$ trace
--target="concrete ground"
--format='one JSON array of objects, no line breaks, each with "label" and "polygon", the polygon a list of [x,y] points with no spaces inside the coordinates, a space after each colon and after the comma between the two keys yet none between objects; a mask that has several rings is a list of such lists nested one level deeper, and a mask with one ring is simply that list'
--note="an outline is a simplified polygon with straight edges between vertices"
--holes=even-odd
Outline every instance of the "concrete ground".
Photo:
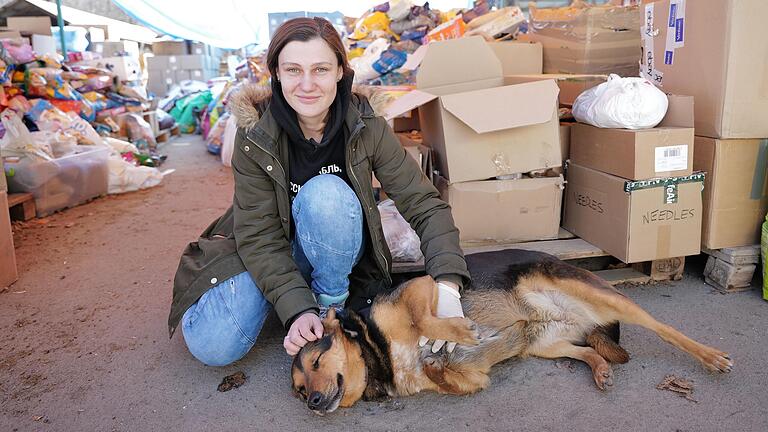
[{"label": "concrete ground", "polygon": [[[602,393],[595,388],[586,365],[574,361],[529,359],[509,361],[494,368],[490,388],[476,395],[459,397],[425,394],[382,402],[363,402],[320,418],[310,413],[289,391],[289,358],[281,347],[283,332],[275,319],[269,320],[255,349],[236,364],[223,368],[205,367],[189,355],[180,334],[169,340],[166,323],[171,295],[171,283],[181,251],[230,203],[233,187],[230,171],[206,152],[199,136],[183,136],[164,147],[170,158],[163,168],[177,168],[159,188],[103,199],[14,227],[20,280],[0,295],[0,431],[95,431],[318,430],[665,431],[768,431],[768,372],[766,368],[768,307],[757,289],[723,296],[702,282],[703,259],[689,259],[684,280],[650,286],[626,286],[619,288],[648,311],[697,340],[730,352],[736,369],[728,375],[711,375],[692,359],[642,328],[623,327],[622,344],[633,355],[629,364],[614,366],[614,388]],[[692,401],[655,387],[669,375],[693,381]],[[240,370],[248,376],[245,385],[225,393],[216,390],[223,377]]]}]

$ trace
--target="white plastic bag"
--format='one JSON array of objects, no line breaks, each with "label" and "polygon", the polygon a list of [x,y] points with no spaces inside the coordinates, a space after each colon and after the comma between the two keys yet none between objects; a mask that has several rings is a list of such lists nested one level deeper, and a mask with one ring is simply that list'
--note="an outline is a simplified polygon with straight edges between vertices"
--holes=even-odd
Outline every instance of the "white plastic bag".
[{"label": "white plastic bag", "polygon": [[234,150],[234,143],[237,130],[236,117],[232,114],[227,120],[222,141],[221,158],[223,165],[230,167],[231,165],[231,161]]},{"label": "white plastic bag", "polygon": [[366,47],[362,55],[349,61],[355,73],[354,78],[354,83],[359,83],[368,81],[381,75],[373,68],[373,64],[378,61],[382,53],[388,49],[390,44],[388,40],[383,38],[378,38],[371,43],[368,47]]},{"label": "white plastic bag", "polygon": [[401,20],[407,18],[414,3],[410,0],[389,0],[389,9],[386,13],[391,21],[396,21]]},{"label": "white plastic bag", "polygon": [[134,191],[156,186],[162,182],[163,175],[157,168],[145,166],[136,166],[126,161],[118,153],[114,153],[109,156],[108,163],[109,170],[108,185],[108,194],[116,194]]},{"label": "white plastic bag", "polygon": [[665,116],[668,106],[668,100],[666,95],[645,78],[633,77],[623,78],[611,73],[608,81],[581,93],[574,102],[572,112],[577,121],[603,128],[615,128],[638,129],[651,128],[657,125]]},{"label": "white plastic bag", "polygon": [[420,249],[420,240],[418,236],[405,219],[401,216],[394,203],[391,199],[386,199],[378,204],[384,236],[391,253],[393,260],[399,262],[412,262],[421,260],[423,255]]}]

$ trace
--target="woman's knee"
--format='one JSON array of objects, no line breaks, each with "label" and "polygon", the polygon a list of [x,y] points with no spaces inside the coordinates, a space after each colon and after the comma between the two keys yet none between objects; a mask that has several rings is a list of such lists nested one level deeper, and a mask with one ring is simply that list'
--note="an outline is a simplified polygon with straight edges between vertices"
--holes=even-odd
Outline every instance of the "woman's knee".
[{"label": "woman's knee", "polygon": [[200,361],[211,366],[222,366],[240,360],[253,346],[268,313],[271,307],[248,274],[244,272],[226,280],[209,290],[192,306],[187,310],[182,318],[182,332],[189,351]]},{"label": "woman's knee", "polygon": [[[300,190],[294,202],[294,210],[300,214],[310,216],[315,219],[337,222],[346,215],[352,221],[362,220],[362,210],[358,199],[353,190],[340,177],[333,175],[319,175],[309,180]],[[298,216],[295,212],[294,217]]]}]

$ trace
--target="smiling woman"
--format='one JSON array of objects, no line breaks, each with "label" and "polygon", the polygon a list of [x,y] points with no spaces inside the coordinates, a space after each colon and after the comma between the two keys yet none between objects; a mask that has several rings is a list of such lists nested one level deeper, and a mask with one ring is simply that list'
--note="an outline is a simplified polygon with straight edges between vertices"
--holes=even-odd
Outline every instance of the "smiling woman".
[{"label": "smiling woman", "polygon": [[[244,357],[254,345],[266,317],[273,308],[288,331],[283,343],[287,353],[293,356],[309,342],[321,340],[325,332],[320,318],[329,310],[347,308],[358,311],[369,307],[376,295],[391,290],[391,256],[387,247],[371,181],[373,173],[420,237],[427,264],[426,271],[442,285],[437,313],[441,316],[461,315],[458,290],[469,278],[450,210],[414,160],[408,156],[383,118],[376,116],[366,98],[352,92],[353,77],[341,39],[331,23],[318,17],[289,20],[276,30],[268,50],[267,65],[272,75],[271,90],[252,86],[244,86],[227,104],[239,124],[232,162],[235,190],[232,208],[186,250],[174,284],[174,299],[168,324],[172,332],[180,320],[185,341],[192,355],[208,365],[225,365]],[[307,403],[326,409],[344,397],[341,391],[329,400],[320,401],[307,394]],[[329,385],[339,385],[343,377],[333,377]],[[435,342],[435,351],[443,344]]]}]

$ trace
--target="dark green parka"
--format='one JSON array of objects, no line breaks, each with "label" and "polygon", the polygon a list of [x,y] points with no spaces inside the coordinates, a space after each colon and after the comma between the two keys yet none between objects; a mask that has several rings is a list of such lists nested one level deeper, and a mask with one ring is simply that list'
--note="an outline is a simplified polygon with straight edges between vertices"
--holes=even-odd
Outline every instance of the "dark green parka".
[{"label": "dark green parka", "polygon": [[[249,84],[230,100],[230,107],[237,120],[238,127],[232,160],[235,188],[233,206],[220,218],[212,223],[196,242],[189,244],[182,257],[174,282],[173,298],[168,325],[172,336],[184,312],[210,288],[230,277],[247,269],[286,327],[298,313],[317,308],[317,304],[309,287],[297,268],[291,254],[291,206],[288,190],[288,138],[270,114],[268,107],[269,92]],[[349,132],[346,148],[346,167],[353,189],[362,205],[366,229],[366,250],[350,276],[350,294],[346,306],[357,310],[367,307],[376,295],[391,288],[392,280],[390,274],[392,259],[383,234],[380,215],[375,201],[371,178],[373,172],[387,195],[393,199],[399,211],[420,237],[427,273],[436,279],[449,280],[462,286],[470,280],[449,206],[441,200],[435,188],[423,174],[414,159],[407,154],[384,119],[376,116],[365,97],[354,94],[345,122]]]}]

